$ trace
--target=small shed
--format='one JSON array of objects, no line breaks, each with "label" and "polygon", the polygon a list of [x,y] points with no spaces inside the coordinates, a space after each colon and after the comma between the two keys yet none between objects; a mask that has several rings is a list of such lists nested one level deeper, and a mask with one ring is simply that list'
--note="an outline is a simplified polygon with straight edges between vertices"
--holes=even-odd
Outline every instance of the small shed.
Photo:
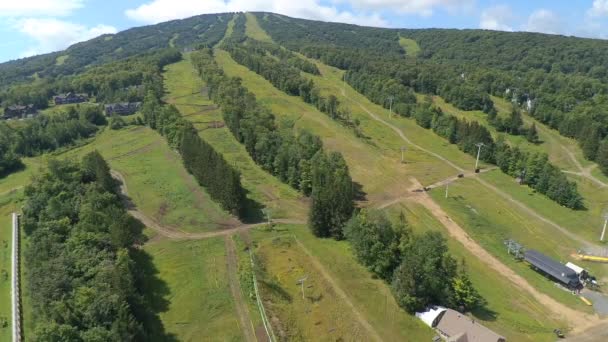
[{"label": "small shed", "polygon": [[548,275],[552,278],[558,281],[567,287],[573,289],[581,288],[581,284],[577,274],[574,270],[543,254],[535,250],[527,250],[524,254],[525,260],[538,270]]}]

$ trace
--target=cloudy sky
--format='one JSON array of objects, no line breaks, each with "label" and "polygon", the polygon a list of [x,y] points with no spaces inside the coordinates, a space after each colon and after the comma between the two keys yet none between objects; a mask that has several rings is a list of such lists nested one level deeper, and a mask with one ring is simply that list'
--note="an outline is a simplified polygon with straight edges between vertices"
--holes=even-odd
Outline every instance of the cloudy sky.
[{"label": "cloudy sky", "polygon": [[456,28],[478,28],[509,31],[531,31],[608,39],[608,0],[415,0],[183,0],[0,0],[0,62],[63,49],[76,42],[89,39],[104,33],[114,33],[128,28],[206,13],[237,11],[269,11],[296,17],[386,27],[424,28],[429,27]]}]

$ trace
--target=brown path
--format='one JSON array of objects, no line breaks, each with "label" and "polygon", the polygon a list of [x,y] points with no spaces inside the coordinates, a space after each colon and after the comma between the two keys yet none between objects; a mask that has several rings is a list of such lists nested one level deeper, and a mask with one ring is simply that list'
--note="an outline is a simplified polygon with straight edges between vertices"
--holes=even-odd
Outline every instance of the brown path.
[{"label": "brown path", "polygon": [[[548,219],[531,209],[521,202],[517,200],[507,193],[499,189],[495,186],[484,180],[480,177],[475,177],[475,180],[479,182],[479,183],[515,205],[528,214],[548,224],[573,240],[581,244],[588,249],[598,249],[602,248],[600,245],[586,240],[562,226]],[[466,172],[466,170],[460,167],[444,157],[438,154],[420,146],[414,143],[397,127],[391,124],[367,109],[360,103],[346,96],[344,89],[341,94],[349,100],[358,105],[375,120],[384,124],[400,136],[402,140],[418,149],[427,153],[446,163],[448,165],[461,172]]]},{"label": "brown path", "polygon": [[328,283],[332,286],[336,293],[352,311],[352,312],[361,326],[365,328],[372,339],[376,341],[383,341],[380,336],[374,328],[367,320],[363,314],[356,308],[346,293],[342,289],[325,268],[311,252],[294,236],[294,238],[298,245],[305,253],[311,261],[314,267],[318,270]]},{"label": "brown path", "polygon": [[[432,213],[435,218],[446,228],[451,237],[463,244],[463,246],[480,260],[510,281],[519,288],[525,291],[531,295],[540,303],[554,313],[555,317],[565,319],[573,326],[576,331],[581,331],[600,322],[597,316],[586,314],[570,308],[538,290],[527,282],[524,278],[519,275],[483,248],[473,239],[455,222],[446,213],[426,192],[416,192],[412,191],[409,199],[423,206]],[[420,183],[414,179],[410,179],[413,185],[412,190],[421,188]]]},{"label": "brown path", "polygon": [[[196,233],[190,233],[182,231],[162,225],[139,210],[128,198],[128,189],[127,184],[122,174],[114,170],[111,171],[113,176],[121,181],[121,193],[125,196],[125,200],[128,201],[127,205],[128,211],[132,216],[138,219],[149,228],[164,236],[172,239],[189,240],[197,240],[221,236],[225,236],[265,225],[268,223],[264,222],[252,224],[246,224],[238,223],[229,228],[215,231]],[[292,224],[306,224],[306,221],[295,219],[277,219],[272,221],[273,223]]]},{"label": "brown path", "polygon": [[225,243],[225,247],[227,255],[227,270],[229,281],[230,290],[235,301],[235,305],[239,321],[240,328],[244,335],[246,341],[251,342],[255,342],[257,340],[251,318],[240,288],[240,282],[238,278],[238,261],[236,253],[236,246],[231,236],[224,236]]}]

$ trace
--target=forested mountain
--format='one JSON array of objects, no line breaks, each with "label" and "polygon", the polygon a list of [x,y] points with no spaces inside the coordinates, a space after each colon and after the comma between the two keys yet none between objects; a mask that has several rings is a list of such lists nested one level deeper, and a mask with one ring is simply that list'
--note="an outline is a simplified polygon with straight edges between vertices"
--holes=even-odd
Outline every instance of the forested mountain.
[{"label": "forested mountain", "polygon": [[[176,20],[154,25],[134,28],[112,35],[108,34],[83,42],[75,44],[63,51],[12,61],[0,64],[0,90],[5,87],[16,82],[30,81],[37,77],[55,77],[61,75],[70,75],[84,70],[87,66],[105,63],[156,50],[172,47],[180,48],[197,45],[214,45],[223,37],[232,14],[211,14],[197,16],[182,20]],[[57,58],[61,56],[68,56],[62,63],[58,63]]]},{"label": "forested mountain", "polygon": [[[394,96],[396,112],[410,116],[414,99],[412,91],[433,95],[439,95],[462,110],[482,110],[490,115],[496,114],[489,94],[505,98],[540,121],[559,131],[562,135],[577,139],[584,150],[586,158],[597,161],[603,171],[608,174],[608,108],[606,99],[608,93],[606,65],[608,41],[532,33],[515,33],[479,30],[455,30],[421,29],[414,30],[369,28],[346,24],[328,23],[298,19],[267,13],[256,13],[260,25],[280,44],[331,65],[348,71],[348,80],[351,85],[377,103],[390,94]],[[417,57],[407,55],[399,43],[400,38],[411,38],[422,48]],[[528,128],[511,129],[490,117],[490,121],[500,130],[513,134],[527,134]]]}]

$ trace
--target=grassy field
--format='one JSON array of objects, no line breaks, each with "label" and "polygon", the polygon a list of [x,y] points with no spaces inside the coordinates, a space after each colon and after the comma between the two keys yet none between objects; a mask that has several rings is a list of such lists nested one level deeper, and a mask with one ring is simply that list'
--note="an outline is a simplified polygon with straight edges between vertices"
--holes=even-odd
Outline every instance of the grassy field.
[{"label": "grassy field", "polygon": [[112,168],[120,172],[126,179],[130,197],[140,210],[164,225],[188,232],[198,232],[214,230],[231,221],[231,217],[221,209],[186,171],[178,154],[169,148],[164,138],[154,131],[146,127],[133,126],[116,131],[106,130],[97,137],[94,142],[66,153],[64,157],[78,158],[93,150],[98,150],[109,163]]},{"label": "grassy field", "polygon": [[399,37],[399,43],[404,50],[405,50],[407,55],[413,57],[415,57],[420,53],[421,49],[415,40],[406,38],[404,37]]},{"label": "grassy field", "polygon": [[190,61],[186,60],[168,66],[164,74],[167,93],[167,101],[175,104],[185,118],[194,123],[201,137],[209,143],[241,172],[243,185],[248,192],[248,197],[269,209],[273,218],[306,218],[307,208],[306,202],[297,191],[284,184],[260,168],[250,157],[244,147],[237,141],[226,127],[213,128],[215,123],[223,126],[221,111],[212,107],[201,107],[205,106],[211,106],[212,102],[200,93],[203,83],[195,73]]},{"label": "grassy field", "polygon": [[[355,319],[352,312],[336,293],[334,289],[317,269],[311,265],[311,260],[291,236],[259,240],[255,252],[256,260],[259,264],[258,276],[260,292],[275,333],[282,340],[303,340],[328,341],[345,340],[350,341],[371,340],[365,328]],[[298,286],[298,280],[306,278],[303,286]]]},{"label": "grassy field", "polygon": [[11,244],[12,238],[12,212],[17,211],[20,204],[20,200],[22,195],[22,191],[18,191],[14,193],[0,195],[0,302],[3,303],[0,307],[0,341],[9,341],[11,338],[11,326],[12,322],[11,315],[11,255],[12,248]]},{"label": "grassy field", "polygon": [[[430,184],[456,174],[457,170],[447,165],[435,157],[406,143],[393,131],[381,123],[373,119],[361,106],[372,112],[400,128],[408,138],[417,144],[427,149],[453,161],[460,167],[473,169],[474,163],[473,158],[459,151],[457,147],[438,137],[432,132],[419,127],[413,120],[405,119],[394,116],[389,119],[389,110],[372,103],[365,97],[340,80],[342,80],[343,71],[326,65],[318,61],[310,60],[316,63],[321,72],[322,76],[306,76],[313,79],[323,95],[340,95],[344,91],[347,97],[338,96],[344,108],[350,111],[353,118],[359,120],[363,132],[383,154],[392,159],[391,168],[404,168],[407,175],[415,177],[424,184]],[[404,156],[405,164],[400,164],[402,145],[407,148]]]},{"label": "grassy field", "polygon": [[407,202],[392,207],[389,212],[395,219],[400,211],[405,214],[414,232],[419,233],[432,230],[441,232],[446,237],[451,254],[459,260],[464,260],[471,280],[487,303],[484,308],[473,312],[473,317],[484,325],[506,337],[508,341],[554,341],[555,337],[552,331],[555,327],[566,328],[566,323],[553,318],[551,312],[545,308],[530,295],[519,290],[515,285],[505,280],[503,276],[492,269],[473,255],[460,243],[449,237],[441,223],[437,221],[427,209],[417,203]]},{"label": "grassy field", "polygon": [[[260,228],[251,232],[254,241],[268,241],[277,236],[295,236],[316,259],[320,261],[334,280],[344,291],[355,307],[375,329],[385,341],[424,341],[432,339],[433,332],[420,321],[413,316],[407,314],[399,308],[393,298],[389,288],[384,282],[378,279],[374,279],[368,271],[356,261],[350,249],[348,242],[344,241],[336,241],[332,239],[319,239],[313,236],[306,226],[282,225],[271,231]],[[287,261],[276,260],[278,263]],[[293,286],[294,282],[288,285]],[[278,259],[286,259],[282,257]]]},{"label": "grassy field", "polygon": [[226,268],[226,258],[223,239],[219,238],[198,241],[162,241],[146,245],[144,249],[151,257],[150,263],[156,268],[158,279],[154,282],[149,283],[148,293],[155,293],[157,301],[153,303],[160,313],[160,317],[166,333],[180,341],[243,341],[235,309],[234,303],[229,289]]},{"label": "grassy field", "polygon": [[254,14],[250,13],[245,13],[246,19],[246,36],[250,37],[257,40],[265,42],[273,42],[272,38],[260,27],[257,18]]},{"label": "grassy field", "polygon": [[[466,179],[450,185],[450,191],[449,198],[445,198],[443,189],[432,190],[430,193],[434,200],[476,241],[483,247],[527,280],[534,286],[543,292],[564,303],[577,309],[589,311],[589,307],[585,306],[578,298],[565,291],[554,286],[553,282],[541,276],[524,264],[516,261],[507,253],[507,249],[503,242],[507,239],[513,239],[524,245],[528,249],[536,249],[563,262],[570,260],[569,256],[577,247],[576,243],[547,224],[524,213],[509,202],[497,196],[491,191],[479,185],[475,180]],[[499,172],[489,172],[495,177]]]},{"label": "grassy field", "polygon": [[400,164],[397,149],[390,157],[385,155],[381,149],[365,139],[357,138],[351,130],[341,125],[316,109],[312,106],[303,102],[299,97],[287,95],[274,87],[265,79],[237,63],[225,51],[219,50],[216,53],[216,59],[219,65],[223,67],[227,75],[241,77],[245,86],[257,96],[257,100],[272,110],[280,124],[288,122],[293,124],[295,130],[309,130],[322,138],[325,147],[329,150],[338,151],[342,153],[349,167],[353,180],[361,185],[370,202],[401,195],[407,190],[407,182],[402,181],[406,178],[407,172],[406,166]]}]

